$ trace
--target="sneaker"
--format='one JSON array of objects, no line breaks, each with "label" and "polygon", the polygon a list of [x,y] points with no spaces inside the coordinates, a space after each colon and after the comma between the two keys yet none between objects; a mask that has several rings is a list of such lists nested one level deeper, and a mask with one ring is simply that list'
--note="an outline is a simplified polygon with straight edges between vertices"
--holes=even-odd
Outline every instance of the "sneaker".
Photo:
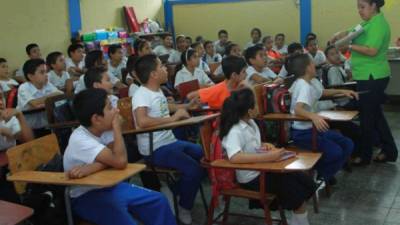
[{"label": "sneaker", "polygon": [[180,222],[184,223],[182,224],[188,225],[192,223],[192,220],[191,211],[181,207],[182,206],[178,206],[179,210],[179,218]]},{"label": "sneaker", "polygon": [[160,192],[164,194],[164,195],[167,199],[173,214],[175,215],[175,209],[174,205],[173,194],[168,186],[164,185],[160,188]]}]

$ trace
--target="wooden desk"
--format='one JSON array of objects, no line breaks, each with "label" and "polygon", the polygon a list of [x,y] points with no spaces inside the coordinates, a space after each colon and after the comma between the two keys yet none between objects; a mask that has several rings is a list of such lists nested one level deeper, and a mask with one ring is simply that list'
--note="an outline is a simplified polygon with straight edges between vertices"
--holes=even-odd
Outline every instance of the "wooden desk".
[{"label": "wooden desk", "polygon": [[13,203],[0,200],[0,225],[15,225],[20,223],[31,216],[33,213],[33,209],[32,209],[28,207]]},{"label": "wooden desk", "polygon": [[31,109],[24,110],[21,112],[25,115],[33,114],[35,113],[44,112],[46,110],[44,105],[43,107]]},{"label": "wooden desk", "polygon": [[[326,117],[330,120],[333,121],[350,121],[356,117],[358,115],[358,111],[338,111],[329,110],[325,111],[321,111],[317,113],[318,115]],[[311,120],[306,118],[294,115],[285,113],[270,113],[263,116],[262,115],[262,119],[272,121],[309,121]]]},{"label": "wooden desk", "polygon": [[162,130],[167,130],[178,127],[198,124],[203,122],[211,120],[220,116],[220,112],[215,114],[192,117],[188,119],[183,120],[165,124],[157,126],[146,128],[137,128],[129,130],[123,131],[123,134],[133,134],[150,133]]},{"label": "wooden desk", "polygon": [[16,181],[32,183],[48,184],[59,185],[66,185],[70,186],[79,185],[91,186],[108,187],[113,186],[126,179],[136,174],[145,169],[146,166],[143,164],[137,164],[129,164],[124,170],[110,169],[103,170],[83,178],[77,179],[71,179],[67,178],[65,173],[61,172],[54,172],[32,171],[21,171],[7,177],[7,180],[12,181]]},{"label": "wooden desk", "polygon": [[227,168],[245,170],[254,170],[268,172],[285,172],[306,171],[311,170],[320,158],[322,154],[321,153],[299,152],[296,157],[283,161],[279,162],[263,163],[258,163],[236,164],[232,163],[227,160],[217,160],[212,162],[211,165],[212,167],[223,168]]}]

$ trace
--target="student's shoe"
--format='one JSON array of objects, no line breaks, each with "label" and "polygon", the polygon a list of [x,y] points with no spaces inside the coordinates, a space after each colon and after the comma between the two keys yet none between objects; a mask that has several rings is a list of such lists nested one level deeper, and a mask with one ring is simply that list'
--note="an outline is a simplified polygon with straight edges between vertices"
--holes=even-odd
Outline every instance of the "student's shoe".
[{"label": "student's shoe", "polygon": [[291,225],[310,225],[308,219],[308,213],[306,212],[302,214],[298,214],[292,213],[292,216],[288,224]]},{"label": "student's shoe", "polygon": [[178,206],[179,214],[179,218],[180,222],[181,222],[186,225],[190,225],[192,222],[192,220],[191,211],[184,208],[180,206]]}]

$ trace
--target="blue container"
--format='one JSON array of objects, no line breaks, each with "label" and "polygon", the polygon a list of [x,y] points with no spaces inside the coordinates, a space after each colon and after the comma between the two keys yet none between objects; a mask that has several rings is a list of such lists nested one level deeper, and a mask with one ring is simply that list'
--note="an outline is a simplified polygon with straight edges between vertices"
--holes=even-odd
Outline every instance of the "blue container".
[{"label": "blue container", "polygon": [[108,32],[108,38],[111,39],[117,39],[118,37],[118,32]]},{"label": "blue container", "polygon": [[96,39],[97,41],[106,40],[108,39],[108,32],[104,31],[96,31]]}]

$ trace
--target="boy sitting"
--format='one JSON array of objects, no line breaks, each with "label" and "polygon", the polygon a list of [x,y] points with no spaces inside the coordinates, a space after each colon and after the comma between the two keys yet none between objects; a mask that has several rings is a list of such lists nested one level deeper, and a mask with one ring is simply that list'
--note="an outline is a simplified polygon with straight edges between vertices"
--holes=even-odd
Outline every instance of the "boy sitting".
[{"label": "boy sitting", "polygon": [[[110,167],[117,169],[124,169],[127,164],[127,156],[122,134],[119,114],[118,110],[112,107],[106,91],[98,88],[96,89],[88,89],[81,92],[75,97],[73,105],[76,115],[81,125],[72,133],[64,155],[64,168],[70,178],[81,178]],[[120,224],[133,225],[137,224],[132,217],[132,214],[145,225],[151,225],[176,224],[173,215],[166,199],[160,193],[151,191],[135,185],[122,182],[113,187],[105,188],[95,188],[79,186],[73,187],[69,194],[72,199],[72,209],[75,214],[84,219],[99,225]],[[103,135],[108,131],[112,131],[112,135]]]},{"label": "boy sitting", "polygon": [[68,48],[68,54],[69,58],[66,59],[66,69],[70,75],[78,77],[85,73],[85,69],[84,71],[85,66],[84,53],[84,49],[83,45],[79,44],[71,44]]},{"label": "boy sitting", "polygon": [[2,58],[0,58],[0,87],[4,93],[9,91],[14,87],[16,87],[20,84],[15,80],[10,78],[9,75],[8,65],[6,59]]},{"label": "boy sitting", "polygon": [[[137,138],[139,150],[146,160],[157,166],[172,168],[177,170],[182,174],[180,179],[177,184],[173,189],[180,197],[179,202],[179,219],[185,224],[191,224],[192,220],[191,213],[197,193],[200,187],[202,178],[206,174],[199,161],[203,156],[202,148],[199,145],[184,141],[177,140],[171,130],[164,130],[153,133],[153,139],[154,151],[150,153],[149,138],[149,134],[138,134]],[[191,104],[183,105],[168,104],[167,99],[161,90],[160,85],[167,82],[168,78],[166,69],[156,55],[147,55],[140,58],[136,64],[136,73],[138,77],[143,85],[137,90],[132,99],[133,113],[136,126],[140,128],[146,128],[185,119],[190,117],[186,109],[196,104],[192,100]],[[175,112],[171,117],[170,112]]]},{"label": "boy sitting", "polygon": [[[39,46],[35,43],[30,43],[32,44],[28,44],[25,49],[26,51],[27,56],[28,54],[29,59],[40,59],[41,57],[41,52]],[[21,83],[25,82],[26,80],[24,76],[23,65],[21,68],[17,70],[15,76],[15,80],[16,80]]]},{"label": "boy sitting", "polygon": [[[46,65],[44,59],[31,59],[26,61],[23,67],[25,77],[27,81],[19,86],[18,91],[18,97],[17,110],[21,111],[25,110],[38,109],[44,108],[45,101],[47,97],[58,95],[64,93],[57,89],[53,84],[49,83],[46,71]],[[33,113],[26,115],[27,122],[34,131],[35,133],[35,138],[49,133],[45,128],[48,123],[46,113],[43,109],[43,111]]]},{"label": "boy sitting", "polygon": [[64,91],[65,89],[65,85],[67,80],[71,79],[69,73],[65,70],[66,68],[64,55],[60,52],[51,52],[46,58],[46,62],[49,67],[50,71],[48,72],[48,76],[49,82],[55,86],[60,90]]}]

